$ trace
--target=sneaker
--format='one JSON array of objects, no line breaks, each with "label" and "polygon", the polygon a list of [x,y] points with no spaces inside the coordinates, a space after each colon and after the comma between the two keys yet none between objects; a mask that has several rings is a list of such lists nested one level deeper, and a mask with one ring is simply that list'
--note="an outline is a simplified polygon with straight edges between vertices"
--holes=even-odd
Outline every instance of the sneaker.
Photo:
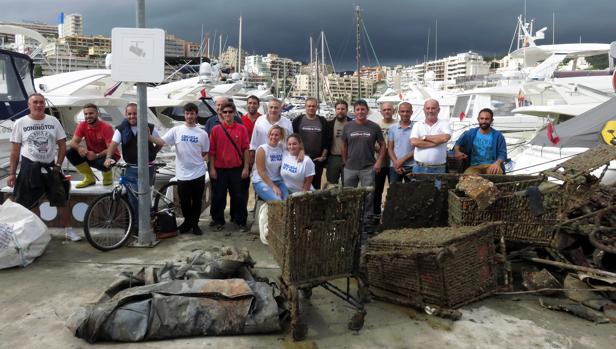
[{"label": "sneaker", "polygon": [[212,221],[209,222],[208,226],[210,227],[214,227],[218,224],[216,222],[212,220]]},{"label": "sneaker", "polygon": [[215,224],[214,226],[214,230],[217,231],[222,231],[224,229],[225,225],[223,224]]},{"label": "sneaker", "polygon": [[192,229],[192,233],[195,235],[199,235],[197,236],[203,235],[203,233],[199,226],[195,225]]},{"label": "sneaker", "polygon": [[74,242],[80,241],[82,239],[75,231],[72,227],[68,227],[66,231],[66,238]]},{"label": "sneaker", "polygon": [[239,224],[238,227],[239,227],[239,231],[244,233],[249,231],[248,227],[246,226],[248,225],[243,224]]}]

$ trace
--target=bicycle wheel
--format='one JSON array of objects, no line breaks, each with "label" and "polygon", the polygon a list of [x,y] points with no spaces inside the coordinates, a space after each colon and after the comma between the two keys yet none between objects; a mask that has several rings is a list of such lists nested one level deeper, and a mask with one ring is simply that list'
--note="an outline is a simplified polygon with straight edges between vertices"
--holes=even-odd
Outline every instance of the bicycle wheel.
[{"label": "bicycle wheel", "polygon": [[85,214],[84,221],[84,234],[89,243],[94,247],[102,251],[106,251],[118,248],[122,246],[130,236],[130,232],[133,225],[133,215],[129,204],[126,198],[120,195],[114,197],[112,193],[108,193],[97,198],[88,208]]},{"label": "bicycle wheel", "polygon": [[173,208],[176,218],[183,218],[183,216],[179,202],[179,198],[177,186],[177,182],[169,182],[164,185],[155,193],[154,200],[153,204],[154,212],[159,212],[164,209]]}]

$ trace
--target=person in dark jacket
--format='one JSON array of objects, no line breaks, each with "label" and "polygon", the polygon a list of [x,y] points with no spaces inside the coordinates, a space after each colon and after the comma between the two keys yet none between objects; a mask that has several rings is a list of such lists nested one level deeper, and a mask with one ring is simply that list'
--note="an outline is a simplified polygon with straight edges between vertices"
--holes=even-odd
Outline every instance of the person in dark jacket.
[{"label": "person in dark jacket", "polygon": [[[129,103],[125,109],[125,119],[117,126],[111,141],[107,150],[107,155],[104,164],[108,168],[115,162],[114,155],[119,146],[121,146],[122,157],[126,163],[130,166],[126,169],[125,178],[126,183],[137,192],[138,190],[138,171],[137,164],[138,160],[137,141],[138,134],[137,119],[137,103]],[[155,162],[157,152],[163,147],[155,144],[155,139],[160,137],[154,125],[148,123],[149,134],[148,135],[148,162]],[[134,213],[138,214],[138,200],[130,191],[128,197]],[[154,184],[154,167],[150,167],[150,183]]]},{"label": "person in dark jacket", "polygon": [[330,145],[328,154],[326,176],[328,184],[338,184],[344,182],[343,174],[342,149],[343,143],[342,138],[342,132],[345,125],[352,120],[347,114],[348,112],[348,103],[343,100],[338,100],[335,105],[335,118],[328,122],[328,134],[327,138],[330,139]]},{"label": "person in dark jacket", "polygon": [[492,128],[493,118],[493,113],[491,109],[485,108],[480,111],[478,117],[479,127],[468,130],[456,141],[454,148],[454,156],[459,159],[469,159],[470,167],[467,168],[464,173],[471,174],[505,174],[504,164],[507,159],[507,150],[504,136],[498,131]]},{"label": "person in dark jacket", "polygon": [[292,122],[293,132],[299,134],[304,144],[306,154],[313,160],[315,167],[315,173],[312,184],[316,191],[321,189],[321,179],[324,166],[326,162],[331,140],[328,130],[328,124],[325,118],[316,114],[318,103],[316,98],[310,97],[305,100],[305,113],[295,118]]}]

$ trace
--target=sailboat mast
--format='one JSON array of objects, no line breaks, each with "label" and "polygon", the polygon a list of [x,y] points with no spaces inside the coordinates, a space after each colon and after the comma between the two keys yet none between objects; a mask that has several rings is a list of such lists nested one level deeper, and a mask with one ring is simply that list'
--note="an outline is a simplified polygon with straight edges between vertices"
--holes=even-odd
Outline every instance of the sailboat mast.
[{"label": "sailboat mast", "polygon": [[[310,65],[310,75],[311,75],[313,76],[314,72],[314,66],[313,47],[313,39],[311,35],[309,38],[309,43],[310,49],[309,47]],[[310,94],[314,94],[314,85],[310,83],[310,82],[314,80],[311,78],[313,77],[309,76],[308,83],[309,81],[309,85]]]},{"label": "sailboat mast", "polygon": [[236,70],[239,74],[241,71],[241,62],[242,42],[242,16],[240,16],[239,19],[239,46],[238,51],[237,66]]},{"label": "sailboat mast", "polygon": [[356,5],[356,58],[357,72],[358,94],[358,99],[361,99],[361,87],[360,64],[360,7]]},{"label": "sailboat mast", "polygon": [[325,44],[324,33],[325,32],[321,31],[321,63],[322,67],[321,71],[322,75],[323,95],[325,98],[325,87],[324,89],[325,83],[325,78],[326,74],[325,65],[325,54],[324,56],[325,48]]},{"label": "sailboat mast", "polygon": [[319,108],[320,102],[320,96],[319,89],[320,91],[319,80],[319,66],[318,51],[319,50],[315,49],[315,69],[316,67],[315,74],[315,78],[316,84],[315,82],[316,91],[315,96],[317,100],[317,113]]}]

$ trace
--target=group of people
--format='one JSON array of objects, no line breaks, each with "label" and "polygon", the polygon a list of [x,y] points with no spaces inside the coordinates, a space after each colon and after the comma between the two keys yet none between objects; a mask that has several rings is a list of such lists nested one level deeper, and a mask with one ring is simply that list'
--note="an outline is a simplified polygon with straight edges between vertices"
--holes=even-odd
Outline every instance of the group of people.
[{"label": "group of people", "polygon": [[[217,115],[210,118],[202,129],[197,123],[198,106],[190,102],[184,106],[184,122],[160,135],[152,123],[148,125],[148,160],[153,163],[159,150],[166,144],[174,147],[179,200],[185,220],[178,228],[181,233],[203,234],[199,224],[207,171],[212,184],[211,228],[221,231],[225,225],[226,197],[230,195],[230,219],[242,232],[247,230],[249,188],[252,183],[256,196],[264,201],[282,200],[294,192],[317,190],[323,187],[321,180],[325,170],[328,184],[342,184],[349,187],[372,186],[375,192],[366,199],[365,222],[370,223],[381,214],[382,198],[386,180],[391,183],[408,180],[408,173],[445,173],[447,160],[447,143],[452,136],[448,122],[438,118],[440,108],[437,100],[427,100],[424,105],[425,120],[412,122],[413,106],[404,101],[397,106],[398,122],[394,119],[396,108],[390,103],[383,103],[379,110],[382,118],[378,123],[368,120],[369,106],[363,99],[352,104],[354,118],[348,117],[349,105],[343,100],[335,104],[335,118],[329,121],[317,114],[318,100],[308,97],[305,102],[305,113],[292,121],[281,116],[282,102],[276,99],[269,101],[266,115],[259,114],[260,99],[251,95],[247,100],[247,113],[239,116],[233,100],[219,96],[215,101]],[[99,118],[98,106],[87,103],[83,108],[84,121],[79,123],[67,147],[65,131],[57,119],[44,113],[46,99],[40,94],[33,94],[27,99],[31,114],[18,120],[13,128],[8,184],[15,187],[16,201],[32,209],[43,194],[47,194],[51,205],[60,207],[60,216],[68,224],[66,205],[68,189],[59,168],[66,157],[84,177],[76,186],[81,189],[96,183],[92,167],[101,171],[103,185],[112,185],[111,165],[122,157],[129,166],[125,175],[126,183],[137,190],[137,104],[129,103],[125,110],[125,119],[115,128]],[[479,127],[468,130],[455,144],[454,157],[470,161],[469,173],[503,174],[507,154],[503,135],[492,128],[493,114],[490,109],[482,109],[478,116]],[[137,213],[137,198],[129,192],[129,201]],[[71,228],[68,233],[72,239],[79,239]],[[20,161],[22,166],[17,177],[17,168]],[[151,184],[155,172],[150,172]]]}]

